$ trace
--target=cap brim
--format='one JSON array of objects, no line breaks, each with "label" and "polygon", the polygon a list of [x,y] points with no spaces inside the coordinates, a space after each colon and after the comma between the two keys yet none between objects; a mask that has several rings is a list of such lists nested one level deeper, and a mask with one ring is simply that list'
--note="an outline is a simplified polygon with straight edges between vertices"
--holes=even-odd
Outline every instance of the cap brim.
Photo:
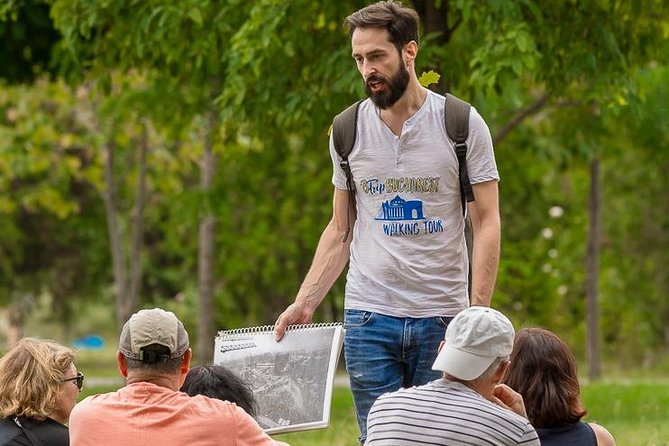
[{"label": "cap brim", "polygon": [[456,378],[466,381],[473,380],[481,376],[494,361],[495,358],[481,356],[457,349],[447,344],[444,344],[435,361],[432,367],[433,370],[441,371]]}]

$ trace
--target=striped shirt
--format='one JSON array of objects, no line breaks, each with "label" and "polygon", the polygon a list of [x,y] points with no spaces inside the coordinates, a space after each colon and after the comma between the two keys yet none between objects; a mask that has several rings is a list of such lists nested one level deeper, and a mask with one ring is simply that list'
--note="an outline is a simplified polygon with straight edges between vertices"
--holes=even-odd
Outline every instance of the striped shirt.
[{"label": "striped shirt", "polygon": [[469,445],[474,446],[505,446],[510,445],[541,446],[535,430],[526,419],[483,398],[480,394],[460,383],[439,379],[422,386],[405,389],[382,395],[374,404],[369,414],[366,446],[379,446],[430,445],[453,446]]}]

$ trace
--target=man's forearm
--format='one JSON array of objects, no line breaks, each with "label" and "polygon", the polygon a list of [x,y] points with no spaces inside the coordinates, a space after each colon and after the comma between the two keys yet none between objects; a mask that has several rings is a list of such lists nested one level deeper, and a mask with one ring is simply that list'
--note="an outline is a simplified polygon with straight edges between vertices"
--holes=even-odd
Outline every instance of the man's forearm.
[{"label": "man's forearm", "polygon": [[500,227],[499,220],[493,218],[493,220],[482,224],[474,233],[472,268],[472,287],[471,304],[475,305],[490,306],[496,278],[500,254]]},{"label": "man's forearm", "polygon": [[312,264],[300,288],[295,301],[304,304],[313,311],[318,307],[329,290],[340,275],[349,260],[351,236],[349,236],[346,242],[342,242],[344,231],[337,228],[333,219],[326,227],[319,241]]}]

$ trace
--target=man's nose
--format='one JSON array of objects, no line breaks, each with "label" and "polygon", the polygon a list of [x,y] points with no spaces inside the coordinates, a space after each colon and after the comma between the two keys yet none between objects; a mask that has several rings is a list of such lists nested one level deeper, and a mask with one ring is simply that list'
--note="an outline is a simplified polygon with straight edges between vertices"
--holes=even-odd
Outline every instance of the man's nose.
[{"label": "man's nose", "polygon": [[362,73],[365,79],[366,79],[371,75],[376,73],[377,72],[376,68],[374,64],[369,62],[370,61],[366,61],[364,62],[363,63],[363,67]]}]

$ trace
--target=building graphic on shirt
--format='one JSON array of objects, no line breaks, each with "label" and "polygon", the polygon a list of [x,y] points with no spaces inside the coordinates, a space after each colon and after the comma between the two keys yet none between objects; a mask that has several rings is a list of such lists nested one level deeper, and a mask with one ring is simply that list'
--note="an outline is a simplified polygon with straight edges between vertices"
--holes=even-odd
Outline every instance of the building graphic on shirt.
[{"label": "building graphic on shirt", "polygon": [[423,202],[419,200],[404,200],[398,195],[391,200],[386,201],[382,203],[379,214],[376,219],[379,220],[390,221],[413,220],[424,220],[425,218],[423,214]]}]

